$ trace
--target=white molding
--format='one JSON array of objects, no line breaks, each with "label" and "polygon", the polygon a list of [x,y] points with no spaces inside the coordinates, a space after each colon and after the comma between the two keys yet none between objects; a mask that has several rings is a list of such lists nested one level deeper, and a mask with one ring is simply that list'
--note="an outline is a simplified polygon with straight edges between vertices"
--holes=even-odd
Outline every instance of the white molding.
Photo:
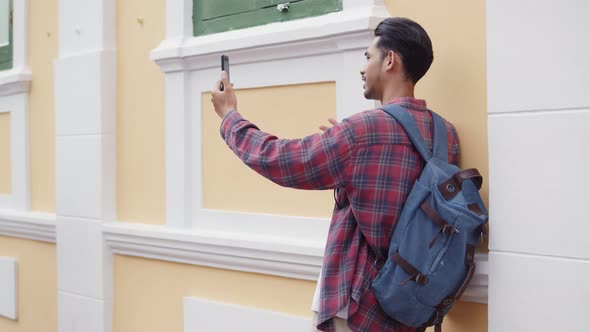
[{"label": "white molding", "polygon": [[344,10],[361,8],[368,7],[383,7],[384,5],[384,1],[382,0],[343,0],[343,8]]},{"label": "white molding", "polygon": [[340,52],[350,48],[365,48],[368,44],[373,30],[380,21],[389,16],[384,6],[377,6],[346,10],[321,16],[277,23],[197,37],[186,36],[182,38],[176,37],[165,40],[155,49],[151,53],[151,57],[161,68],[165,72],[182,71],[211,68],[219,66],[218,56],[222,52],[229,53],[232,57],[232,65],[257,61],[265,61]]},{"label": "white molding", "polygon": [[463,294],[460,301],[467,302],[474,302],[487,304],[488,300],[488,276],[489,272],[488,253],[476,253],[475,256],[476,271],[468,287]]},{"label": "white molding", "polygon": [[[320,242],[304,241],[286,231],[283,236],[266,237],[226,231],[191,231],[174,229],[164,226],[158,226],[117,222],[103,224],[103,232],[106,245],[113,253],[117,254],[210,267],[280,276],[298,279],[317,281],[323,258],[323,246]],[[487,303],[488,275],[488,254],[476,254],[475,259],[477,267],[474,277],[460,301]]]},{"label": "white molding", "polygon": [[[190,228],[192,221],[192,206],[193,198],[191,180],[196,171],[191,165],[191,150],[193,145],[198,143],[191,141],[191,125],[194,112],[189,105],[188,76],[186,72],[177,72],[165,74],[166,86],[166,101],[165,127],[166,147],[165,151],[166,165],[166,219],[169,226],[180,228]],[[197,116],[195,121],[201,118]]]},{"label": "white molding", "polygon": [[13,69],[4,71],[0,71],[0,96],[5,96],[22,93],[28,93],[30,89],[30,85],[32,78],[30,71],[26,70],[22,70],[22,68]]},{"label": "white molding", "polygon": [[56,218],[54,214],[44,213],[24,212],[9,210],[0,210],[0,235],[52,243],[56,243]]},{"label": "white molding", "polygon": [[273,275],[308,280],[317,280],[322,262],[323,244],[283,237],[265,238],[253,235],[247,236],[240,233],[178,230],[163,226],[142,225],[117,222],[103,224],[103,233],[106,244],[114,254],[118,254],[226,269]]}]

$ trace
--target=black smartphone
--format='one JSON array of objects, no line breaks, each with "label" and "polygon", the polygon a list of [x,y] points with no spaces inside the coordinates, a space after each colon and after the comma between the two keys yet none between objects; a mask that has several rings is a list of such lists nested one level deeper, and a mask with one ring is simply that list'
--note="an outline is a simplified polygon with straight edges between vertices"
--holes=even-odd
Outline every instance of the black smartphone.
[{"label": "black smartphone", "polygon": [[[229,57],[226,55],[221,55],[221,70],[226,72],[227,73],[228,81],[230,81],[230,74]],[[220,91],[224,91],[224,89],[223,82],[220,87]]]}]

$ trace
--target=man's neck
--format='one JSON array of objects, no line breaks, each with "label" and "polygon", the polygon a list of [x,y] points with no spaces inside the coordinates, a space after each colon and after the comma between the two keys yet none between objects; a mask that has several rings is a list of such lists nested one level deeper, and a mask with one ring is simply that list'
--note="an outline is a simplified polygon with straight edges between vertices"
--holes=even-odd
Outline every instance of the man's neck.
[{"label": "man's neck", "polygon": [[381,99],[381,104],[384,105],[388,102],[394,99],[398,98],[407,97],[414,98],[414,84],[400,84],[385,90]]}]

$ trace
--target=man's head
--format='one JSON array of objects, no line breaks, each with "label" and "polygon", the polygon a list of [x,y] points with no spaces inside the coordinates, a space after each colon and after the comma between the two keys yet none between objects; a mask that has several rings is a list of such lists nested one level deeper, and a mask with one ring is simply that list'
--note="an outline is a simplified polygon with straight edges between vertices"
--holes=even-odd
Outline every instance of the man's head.
[{"label": "man's head", "polygon": [[375,37],[366,52],[367,62],[361,72],[362,77],[365,82],[365,97],[369,99],[383,99],[384,89],[399,88],[401,84],[412,88],[426,73],[433,61],[433,54],[431,41],[425,30],[417,23],[409,19],[396,17],[383,20],[375,29]]}]

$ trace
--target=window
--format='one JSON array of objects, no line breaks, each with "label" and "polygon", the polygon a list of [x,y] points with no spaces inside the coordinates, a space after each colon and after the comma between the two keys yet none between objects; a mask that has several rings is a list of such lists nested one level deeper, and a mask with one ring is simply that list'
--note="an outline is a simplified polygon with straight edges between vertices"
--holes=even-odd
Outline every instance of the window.
[{"label": "window", "polygon": [[0,70],[4,70],[12,68],[12,0],[0,0]]},{"label": "window", "polygon": [[193,5],[193,34],[197,36],[261,25],[273,22],[279,22],[321,15],[342,10],[342,0],[294,0],[290,1],[286,0],[194,0]]},{"label": "window", "polygon": [[[29,161],[28,98],[31,78],[31,74],[26,65],[25,59],[27,58],[25,33],[27,24],[27,1],[0,0],[0,116],[3,128],[10,128],[7,133],[3,133],[4,141],[8,135],[8,148],[10,156],[9,163],[8,180],[6,168],[3,172],[4,181],[10,181],[10,186],[4,184],[4,188],[0,190],[0,209],[6,209],[22,211],[28,210],[30,202]],[[4,163],[4,168],[8,165]]]}]

